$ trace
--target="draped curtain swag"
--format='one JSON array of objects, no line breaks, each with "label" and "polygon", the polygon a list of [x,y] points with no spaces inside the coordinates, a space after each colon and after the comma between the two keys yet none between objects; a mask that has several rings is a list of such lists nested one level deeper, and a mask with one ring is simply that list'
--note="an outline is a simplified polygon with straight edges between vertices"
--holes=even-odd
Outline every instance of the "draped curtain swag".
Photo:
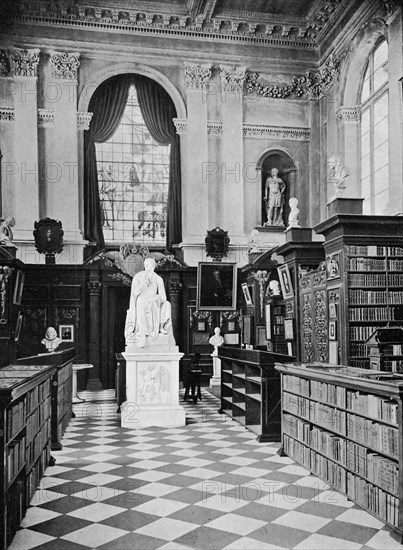
[{"label": "draped curtain swag", "polygon": [[134,84],[136,88],[140,109],[147,128],[154,140],[161,145],[171,145],[167,219],[167,249],[171,248],[172,244],[182,241],[181,212],[180,143],[173,121],[176,116],[176,109],[169,95],[158,83],[144,76],[131,74],[125,74],[113,77],[104,82],[98,87],[90,101],[88,109],[93,115],[89,131],[85,132],[85,164],[84,169],[85,183],[84,192],[85,236],[89,241],[96,242],[99,248],[104,248],[104,239],[102,229],[103,222],[100,203],[95,144],[97,142],[105,142],[113,135],[120,123],[126,106],[130,86]]}]

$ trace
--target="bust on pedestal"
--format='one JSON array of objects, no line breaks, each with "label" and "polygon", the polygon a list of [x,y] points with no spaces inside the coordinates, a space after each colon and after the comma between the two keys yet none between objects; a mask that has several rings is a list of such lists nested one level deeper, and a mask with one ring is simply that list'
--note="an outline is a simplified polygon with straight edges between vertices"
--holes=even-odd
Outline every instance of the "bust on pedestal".
[{"label": "bust on pedestal", "polygon": [[215,347],[211,355],[213,359],[213,376],[210,380],[210,388],[213,394],[219,397],[220,396],[221,382],[221,361],[218,356],[218,347],[223,345],[224,339],[221,334],[220,328],[216,327],[214,330],[214,335],[209,339],[209,343]]},{"label": "bust on pedestal", "polygon": [[170,304],[167,300],[162,278],[154,272],[156,264],[154,259],[147,257],[144,263],[144,270],[135,275],[132,282],[130,304],[127,314],[125,328],[126,350],[123,354],[126,360],[126,391],[127,401],[121,406],[121,426],[126,427],[138,428],[146,426],[185,426],[185,411],[179,404],[179,361],[183,355],[176,345],[172,331]]}]

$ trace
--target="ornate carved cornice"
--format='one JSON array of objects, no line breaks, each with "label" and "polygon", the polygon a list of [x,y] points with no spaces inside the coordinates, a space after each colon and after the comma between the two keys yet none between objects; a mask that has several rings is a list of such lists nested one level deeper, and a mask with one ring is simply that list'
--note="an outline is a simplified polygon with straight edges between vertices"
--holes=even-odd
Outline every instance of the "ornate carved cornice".
[{"label": "ornate carved cornice", "polygon": [[10,72],[12,76],[36,77],[39,63],[39,59],[40,49],[31,49],[9,48],[6,54],[9,60],[10,66]]},{"label": "ornate carved cornice", "polygon": [[211,64],[184,63],[185,71],[185,78],[186,88],[190,89],[199,90],[206,90],[207,88],[208,82],[211,76]]},{"label": "ornate carved cornice", "polygon": [[14,122],[15,118],[14,108],[12,107],[6,107],[2,106],[4,107],[0,107],[0,121],[10,122]]},{"label": "ornate carved cornice", "polygon": [[385,10],[386,15],[388,18],[394,15],[394,13],[398,10],[400,2],[396,0],[381,0],[382,3]]},{"label": "ornate carved cornice", "polygon": [[55,126],[54,125],[55,120],[54,115],[54,110],[46,109],[38,109],[38,126],[43,127]]},{"label": "ornate carved cornice", "polygon": [[318,2],[313,4],[313,7],[307,17],[307,35],[313,38],[318,38],[328,27],[343,3],[343,0],[328,0],[327,2],[323,3]]},{"label": "ornate carved cornice", "polygon": [[274,126],[262,124],[243,124],[243,135],[246,137],[250,137],[282,139],[309,141],[310,137],[310,128],[301,127]]},{"label": "ornate carved cornice", "polygon": [[[74,2],[59,2],[55,0],[37,0],[34,4],[30,0],[26,0],[21,3],[19,12],[14,20],[25,21],[31,24],[50,25],[97,31],[101,29],[112,32],[127,32],[150,35],[180,36],[193,39],[250,44],[262,43],[301,48],[315,48],[315,26],[304,18],[284,15],[267,14],[248,11],[222,11],[212,16],[212,10],[206,6],[202,13],[193,13],[186,5],[144,2],[136,2],[134,7],[127,1],[121,11],[112,0],[102,0],[102,6],[95,7],[93,3],[85,0],[78,0]],[[324,29],[331,25],[333,18],[332,7],[344,0],[329,0],[313,22],[317,25],[321,24]]]},{"label": "ornate carved cornice", "polygon": [[62,52],[50,52],[50,58],[52,74],[53,78],[57,79],[61,79],[76,80],[78,75],[78,71],[80,64],[80,54],[76,52],[72,53]]},{"label": "ornate carved cornice", "polygon": [[265,97],[283,99],[292,96],[300,97],[306,94],[309,99],[320,99],[340,76],[340,60],[331,55],[317,73],[313,74],[308,72],[303,76],[293,76],[289,85],[262,85],[258,80],[259,74],[255,73],[248,74],[245,83],[245,92],[248,94],[256,94]]},{"label": "ornate carved cornice", "polygon": [[221,90],[223,93],[234,92],[238,92],[242,93],[243,89],[246,72],[246,67],[226,66],[220,64],[220,76]]},{"label": "ornate carved cornice", "polygon": [[215,121],[209,120],[207,123],[207,132],[209,135],[213,135],[220,136],[223,134],[223,125],[222,121]]},{"label": "ornate carved cornice", "polygon": [[177,134],[182,135],[186,134],[188,128],[188,124],[187,119],[182,119],[174,118],[173,120],[176,130]]},{"label": "ornate carved cornice", "polygon": [[361,110],[360,106],[354,106],[352,107],[340,107],[336,113],[337,119],[340,120],[345,121],[352,122],[360,121],[361,119]]},{"label": "ornate carved cornice", "polygon": [[91,121],[93,116],[93,112],[77,112],[77,126],[79,130],[89,130]]}]

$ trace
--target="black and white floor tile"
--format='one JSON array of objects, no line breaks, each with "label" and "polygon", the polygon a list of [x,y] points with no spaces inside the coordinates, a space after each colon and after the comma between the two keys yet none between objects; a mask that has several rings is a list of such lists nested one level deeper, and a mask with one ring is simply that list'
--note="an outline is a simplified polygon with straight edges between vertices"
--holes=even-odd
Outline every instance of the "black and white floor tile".
[{"label": "black and white floor tile", "polygon": [[252,550],[282,548],[303,550],[324,549],[384,549],[403,548],[383,523],[358,507],[287,457],[279,457],[276,453],[280,444],[262,444],[257,442],[254,435],[224,415],[217,414],[219,400],[204,390],[202,402],[186,404],[187,426],[168,429],[154,427],[136,430],[121,428],[114,408],[107,406],[107,415],[103,414],[102,405],[88,408],[71,421],[63,440],[63,450],[51,453],[56,457],[56,465],[48,468],[9,550],[84,550],[93,549],[108,550],[201,549]]}]

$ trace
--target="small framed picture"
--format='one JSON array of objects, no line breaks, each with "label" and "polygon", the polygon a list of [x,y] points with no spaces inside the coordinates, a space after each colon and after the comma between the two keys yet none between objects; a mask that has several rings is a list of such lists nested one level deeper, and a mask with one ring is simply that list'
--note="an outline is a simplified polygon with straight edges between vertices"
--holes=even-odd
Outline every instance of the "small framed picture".
[{"label": "small framed picture", "polygon": [[197,324],[197,330],[203,332],[205,331],[205,321],[198,321]]},{"label": "small framed picture", "polygon": [[294,298],[294,293],[293,289],[289,270],[288,265],[285,264],[277,268],[279,276],[283,297],[285,299]]},{"label": "small framed picture", "polygon": [[336,304],[334,303],[329,303],[329,317],[335,319],[333,318],[337,318],[337,313]]},{"label": "small framed picture", "polygon": [[253,305],[253,303],[249,288],[247,284],[248,283],[242,283],[241,285],[245,300],[246,304],[246,305],[251,306]]},{"label": "small framed picture", "polygon": [[21,329],[23,317],[21,312],[19,312],[18,315],[17,319],[15,332],[14,339],[16,341],[18,341],[20,336]]},{"label": "small framed picture", "polygon": [[224,343],[230,345],[235,345],[239,344],[239,333],[225,333],[224,336]]},{"label": "small framed picture", "polygon": [[59,328],[59,338],[64,342],[73,342],[74,340],[74,325],[60,325]]},{"label": "small framed picture", "polygon": [[271,323],[271,304],[269,303],[265,305],[265,320],[266,334],[266,338],[267,340],[271,340],[272,336]]},{"label": "small framed picture", "polygon": [[329,340],[336,341],[337,339],[337,322],[334,320],[330,320],[329,323]]},{"label": "small framed picture", "polygon": [[235,332],[236,330],[236,326],[235,321],[228,321],[227,326],[228,333],[229,332]]},{"label": "small framed picture", "polygon": [[13,303],[17,305],[21,304],[22,295],[24,284],[25,274],[23,271],[19,270],[17,272],[14,290],[13,297]]},{"label": "small framed picture", "polygon": [[284,332],[285,340],[294,340],[293,320],[294,319],[284,319]]},{"label": "small framed picture", "polygon": [[199,346],[208,345],[209,343],[209,333],[207,332],[197,332],[193,334],[193,345],[195,346]]},{"label": "small framed picture", "polygon": [[266,348],[267,342],[265,326],[258,326],[257,328],[256,326],[257,332],[256,337],[258,347],[259,346],[265,346]]}]

